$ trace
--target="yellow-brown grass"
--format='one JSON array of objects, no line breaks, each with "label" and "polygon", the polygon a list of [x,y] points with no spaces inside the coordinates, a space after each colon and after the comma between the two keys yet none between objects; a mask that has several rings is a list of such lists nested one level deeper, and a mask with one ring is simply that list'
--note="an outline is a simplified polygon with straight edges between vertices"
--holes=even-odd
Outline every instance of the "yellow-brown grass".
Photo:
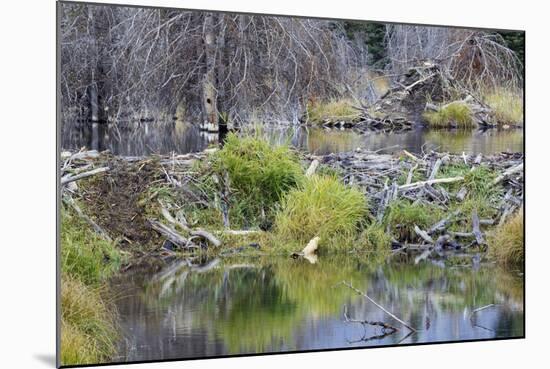
[{"label": "yellow-brown grass", "polygon": [[515,214],[515,215],[502,225],[496,228],[494,232],[488,237],[489,249],[489,256],[502,265],[512,265],[521,266],[524,261],[524,237],[523,233],[524,223],[523,211],[521,210]]}]

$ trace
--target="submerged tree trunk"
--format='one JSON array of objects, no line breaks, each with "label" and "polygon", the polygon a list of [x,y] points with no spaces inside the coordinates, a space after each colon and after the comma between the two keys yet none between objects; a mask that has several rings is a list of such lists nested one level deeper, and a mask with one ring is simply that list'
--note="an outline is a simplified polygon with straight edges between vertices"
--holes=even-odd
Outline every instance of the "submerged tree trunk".
[{"label": "submerged tree trunk", "polygon": [[205,54],[206,68],[202,83],[202,100],[204,119],[207,131],[218,131],[218,117],[217,100],[216,77],[216,46],[214,28],[214,14],[210,13],[206,13],[204,18],[203,35],[203,42]]}]

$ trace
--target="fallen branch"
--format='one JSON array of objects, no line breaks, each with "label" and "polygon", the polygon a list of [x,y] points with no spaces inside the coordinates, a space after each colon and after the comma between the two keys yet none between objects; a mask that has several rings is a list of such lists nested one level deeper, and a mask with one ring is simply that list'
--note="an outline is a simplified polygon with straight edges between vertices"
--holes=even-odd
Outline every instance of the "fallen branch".
[{"label": "fallen branch", "polygon": [[504,172],[493,181],[492,184],[495,185],[499,183],[511,175],[521,171],[523,171],[524,167],[523,163],[509,169]]},{"label": "fallen branch", "polygon": [[443,178],[430,180],[415,182],[416,183],[402,185],[397,188],[400,190],[406,190],[421,187],[427,185],[435,184],[440,183],[451,183],[464,180],[464,177],[453,177],[449,178]]},{"label": "fallen branch", "polygon": [[187,239],[180,234],[175,230],[170,227],[163,224],[157,221],[151,219],[147,219],[152,228],[160,234],[167,238],[170,241],[181,248],[200,248],[191,241]]},{"label": "fallen branch", "polygon": [[434,242],[434,240],[430,237],[428,233],[422,230],[416,225],[414,225],[414,229],[415,233],[427,242],[433,244]]},{"label": "fallen branch", "polygon": [[417,330],[399,318],[379,304],[367,295],[346,282],[342,281],[341,283],[353,290],[357,293],[361,295],[371,302],[380,309],[384,312],[403,325],[413,332],[417,332]]},{"label": "fallen branch", "polygon": [[61,186],[63,186],[71,182],[84,178],[91,176],[108,171],[111,169],[108,167],[100,167],[102,168],[97,168],[90,171],[89,171],[75,175],[69,175],[62,178],[61,179]]},{"label": "fallen branch", "polygon": [[189,232],[190,235],[193,236],[201,237],[205,239],[211,243],[215,247],[219,247],[222,243],[220,240],[210,233],[206,231],[201,229],[193,230],[187,226],[188,225],[178,221],[174,218],[166,208],[161,207],[161,213],[168,222],[172,224],[180,226],[183,229]]}]

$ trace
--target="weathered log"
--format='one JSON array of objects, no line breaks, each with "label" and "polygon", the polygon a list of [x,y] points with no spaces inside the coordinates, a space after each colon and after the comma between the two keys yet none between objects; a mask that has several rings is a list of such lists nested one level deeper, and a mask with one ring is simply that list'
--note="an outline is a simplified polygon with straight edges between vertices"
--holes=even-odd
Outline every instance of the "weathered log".
[{"label": "weathered log", "polygon": [[165,237],[173,243],[183,249],[188,248],[200,248],[197,245],[183,236],[175,230],[168,226],[155,220],[149,219],[147,220],[153,229]]},{"label": "weathered log", "polygon": [[414,225],[414,229],[415,233],[427,242],[433,244],[434,242],[434,241],[428,234],[428,233],[422,230],[416,225]]},{"label": "weathered log", "polygon": [[438,222],[433,225],[427,232],[428,234],[432,234],[438,231],[444,230],[452,217],[457,216],[460,212],[460,210],[457,210],[452,213]]},{"label": "weathered log", "polygon": [[109,171],[111,169],[108,167],[100,167],[102,168],[98,168],[85,172],[74,175],[68,175],[61,178],[61,186],[63,186],[67,184],[68,183],[81,179],[101,173]]},{"label": "weathered log", "polygon": [[524,165],[523,163],[520,164],[507,170],[497,177],[491,184],[495,185],[499,183],[511,175],[517,173],[521,171],[523,171]]}]

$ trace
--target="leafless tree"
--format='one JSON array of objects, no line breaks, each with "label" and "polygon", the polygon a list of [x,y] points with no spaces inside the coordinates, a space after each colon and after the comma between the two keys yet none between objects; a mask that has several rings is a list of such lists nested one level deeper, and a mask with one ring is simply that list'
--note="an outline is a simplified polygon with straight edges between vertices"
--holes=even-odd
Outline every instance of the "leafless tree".
[{"label": "leafless tree", "polygon": [[64,114],[77,114],[93,120],[117,120],[154,114],[173,114],[178,106],[191,118],[213,123],[229,116],[234,120],[248,120],[255,116],[265,119],[297,120],[309,100],[336,97],[346,92],[342,87],[356,78],[357,71],[364,67],[364,51],[354,46],[345,38],[341,22],[255,15],[242,15],[162,9],[147,9],[79,4],[61,4],[61,61],[62,105]]},{"label": "leafless tree", "polygon": [[521,84],[521,62],[513,51],[506,47],[500,35],[494,32],[456,28],[401,25],[387,25],[387,51],[390,58],[390,65],[393,73],[401,73],[422,61],[431,60],[443,66],[450,75],[470,89],[475,89],[481,85],[492,87],[507,85],[518,88]]}]

